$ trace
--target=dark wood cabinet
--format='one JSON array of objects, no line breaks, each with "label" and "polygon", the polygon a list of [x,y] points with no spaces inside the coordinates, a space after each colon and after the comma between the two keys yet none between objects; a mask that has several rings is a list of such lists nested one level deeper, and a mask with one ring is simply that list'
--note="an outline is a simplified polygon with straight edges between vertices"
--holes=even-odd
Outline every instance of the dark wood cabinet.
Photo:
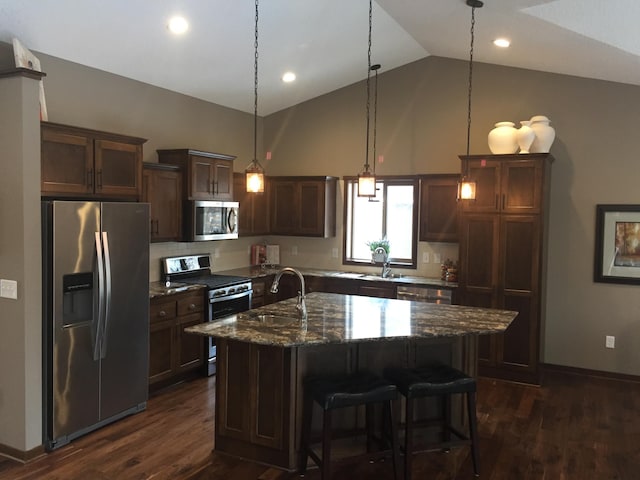
[{"label": "dark wood cabinet", "polygon": [[143,168],[142,201],[150,203],[150,234],[151,242],[181,241],[182,237],[182,174],[179,166],[165,164],[145,163]]},{"label": "dark wood cabinet", "polygon": [[153,298],[150,303],[150,337],[149,360],[149,383],[150,387],[167,385],[183,378],[185,374],[192,373],[205,364],[205,345],[203,337],[185,333],[184,328],[204,322],[205,297],[201,290],[173,295]]},{"label": "dark wood cabinet", "polygon": [[184,174],[183,190],[188,200],[214,200],[229,201],[233,200],[233,161],[235,156],[189,149],[173,149],[169,150],[157,150],[159,163],[171,164],[180,166]]},{"label": "dark wood cabinet", "polygon": [[420,221],[419,240],[435,242],[458,242],[457,186],[460,179],[460,174],[435,174],[433,175],[425,175],[420,178]]},{"label": "dark wood cabinet", "polygon": [[337,177],[270,177],[270,214],[271,224],[270,233],[278,235],[322,237],[326,238],[336,236],[336,203]]},{"label": "dark wood cabinet", "polygon": [[245,174],[241,173],[234,173],[234,200],[239,202],[238,223],[238,233],[240,237],[247,236],[266,235],[270,234],[269,213],[269,179],[265,177],[265,191],[261,193],[246,192],[246,185]]},{"label": "dark wood cabinet", "polygon": [[479,374],[488,376],[531,383],[539,383],[539,365],[540,335],[544,311],[543,296],[544,290],[545,238],[549,206],[548,202],[551,156],[547,154],[524,155],[513,155],[461,157],[464,171],[469,167],[470,177],[477,181],[477,205],[472,201],[461,201],[459,292],[462,304],[471,306],[500,308],[517,311],[518,315],[504,334],[479,337]]},{"label": "dark wood cabinet", "polygon": [[47,122],[41,122],[41,191],[43,196],[53,197],[96,198],[117,199],[139,201],[142,187],[142,146],[146,139]]}]

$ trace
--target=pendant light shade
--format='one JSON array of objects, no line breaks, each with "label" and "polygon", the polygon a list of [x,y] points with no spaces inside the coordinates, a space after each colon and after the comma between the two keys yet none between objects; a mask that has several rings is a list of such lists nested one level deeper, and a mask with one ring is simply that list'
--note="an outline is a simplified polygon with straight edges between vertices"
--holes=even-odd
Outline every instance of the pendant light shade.
[{"label": "pendant light shade", "polygon": [[376,193],[376,179],[375,175],[367,170],[366,170],[358,175],[358,196],[375,197]]},{"label": "pendant light shade", "polygon": [[[470,45],[469,66],[468,89],[468,101],[467,132],[466,155],[469,155],[470,136],[471,124],[471,109],[472,89],[473,67],[474,34],[475,22],[475,9],[483,7],[483,2],[479,0],[466,0],[466,4],[472,8],[470,36],[471,38]],[[475,200],[476,196],[476,182],[468,178],[468,172],[464,172],[460,182],[458,184],[458,200]]]},{"label": "pendant light shade", "polygon": [[258,16],[259,11],[258,6],[258,0],[255,0],[255,32],[254,53],[254,151],[253,160],[245,170],[246,182],[246,191],[253,193],[260,193],[264,192],[264,169],[257,159],[257,131],[258,115],[257,111],[258,101]]}]

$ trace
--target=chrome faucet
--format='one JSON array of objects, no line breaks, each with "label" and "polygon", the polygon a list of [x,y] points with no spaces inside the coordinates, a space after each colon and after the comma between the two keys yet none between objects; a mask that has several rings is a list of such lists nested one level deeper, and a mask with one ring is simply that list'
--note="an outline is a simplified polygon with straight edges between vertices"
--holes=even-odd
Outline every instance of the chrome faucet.
[{"label": "chrome faucet", "polygon": [[390,261],[389,261],[387,253],[385,249],[381,247],[377,247],[374,251],[374,254],[383,255],[382,269],[381,276],[382,278],[386,278],[391,274]]},{"label": "chrome faucet", "polygon": [[274,294],[278,292],[278,288],[280,279],[283,274],[287,272],[297,275],[300,281],[300,289],[298,293],[296,308],[298,314],[302,320],[307,320],[307,312],[305,300],[305,283],[303,275],[297,270],[293,268],[289,267],[284,267],[277,273],[271,286],[270,292]]}]

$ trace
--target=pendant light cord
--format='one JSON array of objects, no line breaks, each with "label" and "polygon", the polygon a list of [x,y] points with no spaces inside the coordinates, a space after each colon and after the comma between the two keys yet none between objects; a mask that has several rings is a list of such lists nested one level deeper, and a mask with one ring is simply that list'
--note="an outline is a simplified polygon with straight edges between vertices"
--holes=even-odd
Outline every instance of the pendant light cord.
[{"label": "pendant light cord", "polygon": [[468,107],[467,128],[467,132],[466,155],[469,156],[470,142],[471,116],[472,86],[473,70],[474,35],[475,19],[475,11],[476,7],[475,4],[472,7],[472,12],[470,34],[471,40],[470,44],[469,67],[468,90]]},{"label": "pendant light cord", "polygon": [[372,35],[372,0],[369,1],[368,34],[368,54],[367,77],[367,87],[366,92],[367,96],[366,107],[366,148],[365,163],[364,167],[366,173],[369,171],[369,145],[370,123],[370,89],[371,67],[371,57]]},{"label": "pendant light cord", "polygon": [[254,45],[255,49],[254,62],[254,162],[257,162],[257,140],[258,106],[258,21],[259,17],[258,2],[260,0],[255,0],[255,40]]},{"label": "pendant light cord", "polygon": [[376,166],[377,160],[376,146],[377,130],[377,114],[378,92],[378,70],[380,67],[379,63],[371,67],[375,72],[374,100],[374,109],[373,134],[373,159],[372,157],[373,165],[373,174],[375,175]]}]

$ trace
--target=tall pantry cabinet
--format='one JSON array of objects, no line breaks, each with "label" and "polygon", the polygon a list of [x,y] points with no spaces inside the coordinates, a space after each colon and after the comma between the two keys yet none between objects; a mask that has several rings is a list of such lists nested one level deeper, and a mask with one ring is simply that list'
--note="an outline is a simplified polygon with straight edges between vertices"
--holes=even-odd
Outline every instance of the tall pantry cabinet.
[{"label": "tall pantry cabinet", "polygon": [[459,292],[463,305],[497,308],[518,311],[517,317],[504,333],[479,337],[478,371],[480,375],[528,383],[538,384],[540,379],[539,363],[544,307],[544,290],[546,246],[549,205],[550,168],[554,157],[544,154],[485,155],[461,156],[462,172],[477,183],[476,200],[462,200],[459,206],[460,224]]}]

